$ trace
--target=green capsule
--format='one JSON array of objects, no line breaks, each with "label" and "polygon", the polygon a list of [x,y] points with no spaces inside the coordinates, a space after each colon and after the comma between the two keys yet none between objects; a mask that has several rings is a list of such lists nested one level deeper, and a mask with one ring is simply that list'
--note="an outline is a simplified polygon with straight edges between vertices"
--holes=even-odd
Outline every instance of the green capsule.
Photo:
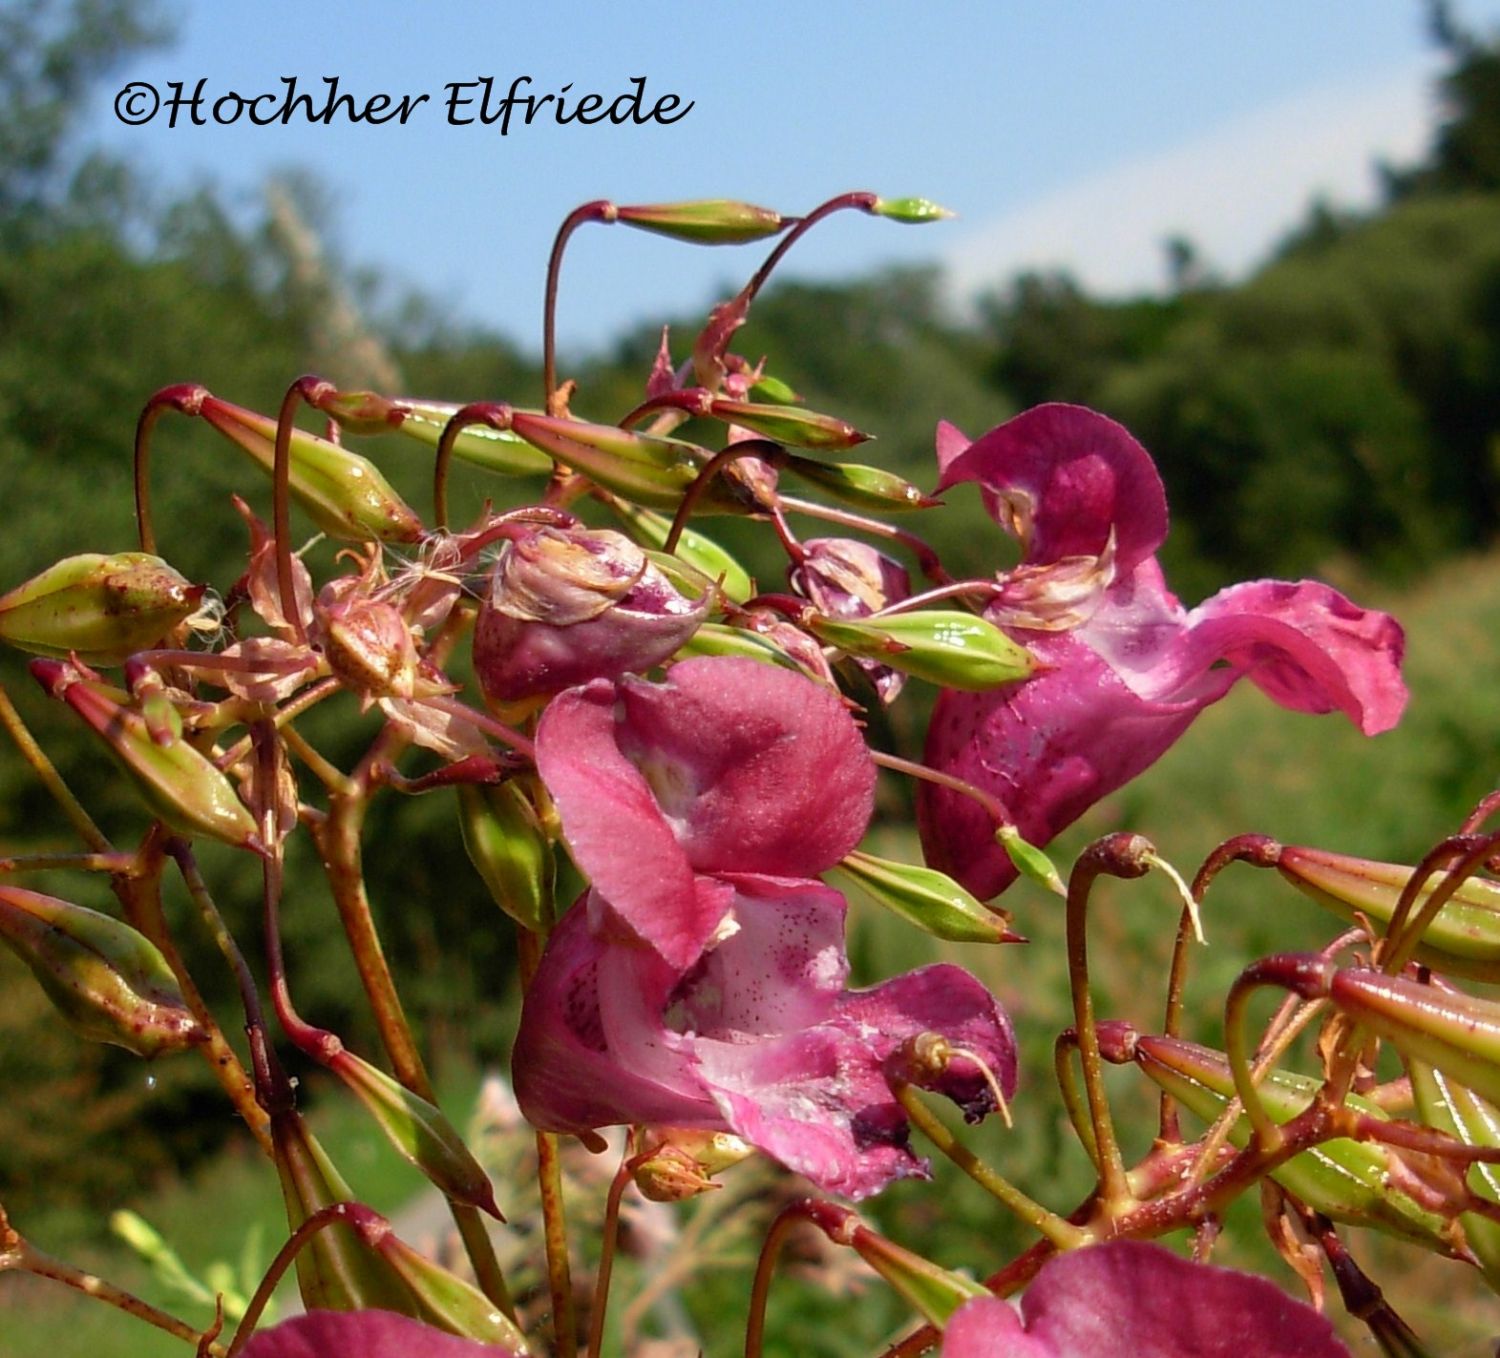
[{"label": "green capsule", "polygon": [[[1270,1177],[1299,1199],[1332,1219],[1408,1239],[1447,1255],[1456,1251],[1451,1226],[1441,1214],[1423,1208],[1390,1182],[1388,1151],[1379,1145],[1338,1137],[1304,1151],[1277,1167]],[[1141,1036],[1135,1042],[1135,1064],[1157,1085],[1206,1123],[1217,1119],[1235,1093],[1230,1067],[1223,1054],[1176,1038]],[[1271,1120],[1283,1124],[1307,1109],[1322,1086],[1322,1081],[1282,1071],[1272,1071],[1256,1086]],[[1247,1116],[1241,1112],[1229,1129],[1229,1141],[1241,1148],[1248,1145],[1253,1131]],[[1388,1116],[1374,1105],[1351,1094],[1346,1102],[1358,1111],[1383,1120]]]},{"label": "green capsule", "polygon": [[65,701],[103,741],[140,792],[153,815],[184,836],[205,835],[237,847],[258,849],[260,842],[255,818],[240,800],[232,783],[205,755],[175,733],[181,728],[150,720],[123,692],[86,677],[69,662],[37,659],[29,664],[32,673],[52,697]]},{"label": "green capsule", "polygon": [[924,494],[916,485],[885,469],[858,464],[826,463],[786,453],[784,463],[787,470],[821,488],[841,502],[856,508],[881,513],[915,510],[932,507],[938,502]]},{"label": "green capsule", "polygon": [[1031,675],[1034,663],[1029,652],[987,620],[963,611],[926,609],[903,613],[887,614],[856,621],[812,614],[805,625],[822,641],[855,656],[872,660],[950,689],[979,693]]},{"label": "green capsule", "polygon": [[839,1232],[866,1263],[932,1325],[942,1327],[961,1306],[974,1298],[992,1296],[979,1282],[947,1269],[891,1241],[860,1224],[852,1229],[846,1227]]},{"label": "green capsule", "polygon": [[[1388,925],[1413,871],[1409,866],[1372,861],[1310,848],[1283,845],[1276,855],[1276,865],[1282,876],[1309,897],[1352,923],[1360,916],[1383,928]],[[1443,973],[1491,982],[1500,981],[1500,884],[1472,876],[1462,883],[1429,923],[1414,956]],[[1431,877],[1418,895],[1414,910],[1418,910],[1443,879],[1441,872]]]},{"label": "green capsule", "polygon": [[792,655],[770,639],[748,629],[724,624],[706,623],[701,625],[695,633],[677,652],[679,657],[702,656],[740,656],[803,672],[803,668]]},{"label": "green capsule", "polygon": [[[689,526],[683,529],[678,541],[675,555],[708,579],[716,582],[726,597],[737,603],[747,602],[755,594],[755,585],[748,573],[728,552],[708,537]],[[624,500],[614,499],[611,507],[639,544],[661,550],[670,534],[671,521],[664,516]]]},{"label": "green capsule", "polygon": [[605,220],[615,219],[627,225],[691,243],[714,245],[748,243],[778,234],[790,223],[778,213],[746,202],[723,199],[711,199],[647,205],[620,205],[606,213]]},{"label": "green capsule", "polygon": [[[462,408],[459,404],[409,399],[392,400],[371,392],[331,392],[319,397],[317,407],[351,432],[360,434],[397,433],[435,450],[450,419]],[[512,431],[476,423],[459,430],[452,445],[454,457],[501,475],[548,475],[552,469],[552,461]]]},{"label": "green capsule", "polygon": [[860,851],[851,852],[828,875],[856,886],[878,904],[937,938],[958,942],[997,943],[1017,940],[1004,913],[993,912],[947,875],[933,869],[888,860]]},{"label": "green capsule", "polygon": [[327,1063],[366,1107],[395,1149],[450,1199],[473,1205],[502,1221],[490,1180],[442,1111],[366,1061],[343,1048]]},{"label": "green capsule", "polygon": [[[600,425],[517,410],[511,413],[511,427],[532,445],[573,470],[621,496],[652,508],[675,509],[703,470],[710,453],[686,441],[631,432],[612,425]],[[746,513],[755,508],[736,495],[726,479],[717,475],[706,487],[698,503],[699,512]]]},{"label": "green capsule", "polygon": [[[290,494],[329,536],[341,541],[415,542],[423,532],[420,518],[404,502],[372,462],[325,439],[295,428],[291,436]],[[277,421],[205,393],[198,411],[213,427],[247,453],[268,474],[273,471]]]},{"label": "green capsule", "polygon": [[147,1058],[202,1042],[206,1036],[186,1004],[174,976],[157,948],[134,928],[107,915],[49,896],[12,886],[0,885],[0,936],[29,967],[69,1026],[84,1039],[118,1045]]},{"label": "green capsule", "polygon": [[68,557],[0,597],[0,639],[32,653],[59,658],[75,655],[86,664],[113,665],[161,640],[199,607],[206,587],[192,584],[159,557],[137,551],[108,555],[91,553]]},{"label": "green capsule", "polygon": [[458,789],[461,829],[466,851],[498,906],[524,929],[543,934],[552,926],[555,865],[553,850],[532,803],[516,780],[496,785],[459,784]]},{"label": "green capsule", "polygon": [[[339,1222],[317,1232],[296,1257],[295,1265],[300,1293],[305,1307],[335,1310],[385,1309],[422,1320],[422,1311],[405,1282],[382,1255],[372,1251],[354,1227]],[[284,1110],[272,1115],[273,1155],[280,1180],[289,1227],[293,1232],[315,1213],[336,1203],[353,1201],[355,1195],[296,1111]]]},{"label": "green capsule", "polygon": [[925,198],[917,197],[906,197],[894,199],[878,198],[868,210],[872,214],[905,224],[925,224],[931,222],[951,219],[955,216],[953,212]]},{"label": "green capsule", "polygon": [[708,413],[721,420],[748,429],[784,445],[824,451],[838,451],[854,447],[872,437],[843,420],[802,410],[792,405],[742,402],[715,397],[707,403]]},{"label": "green capsule", "polygon": [[[1500,1109],[1424,1062],[1409,1060],[1405,1062],[1418,1115],[1426,1126],[1445,1132],[1470,1146],[1500,1148]],[[1491,1287],[1500,1290],[1500,1222],[1479,1212],[1464,1212],[1459,1218],[1464,1234]],[[1469,1188],[1492,1202],[1500,1202],[1500,1164],[1475,1163],[1468,1173]]]},{"label": "green capsule", "polygon": [[386,1232],[370,1240],[380,1259],[404,1284],[411,1296],[417,1318],[449,1333],[499,1347],[504,1352],[523,1356],[529,1353],[523,1334],[482,1292],[405,1243],[393,1233]]}]

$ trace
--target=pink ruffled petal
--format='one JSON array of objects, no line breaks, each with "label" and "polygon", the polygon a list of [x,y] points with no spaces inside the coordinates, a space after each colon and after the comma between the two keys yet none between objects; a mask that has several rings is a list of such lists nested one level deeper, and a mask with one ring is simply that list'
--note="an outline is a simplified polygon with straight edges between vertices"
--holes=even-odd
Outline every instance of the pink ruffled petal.
[{"label": "pink ruffled petal", "polygon": [[348,1312],[315,1310],[254,1334],[243,1351],[243,1358],[514,1358],[514,1350],[453,1336],[394,1313],[375,1310]]},{"label": "pink ruffled petal", "polygon": [[686,853],[639,767],[623,754],[617,742],[617,685],[603,680],[563,693],[550,704],[539,723],[536,742],[538,769],[557,805],[569,849],[581,869],[637,933],[674,965],[686,966],[697,957],[727,906],[726,894],[694,875]]},{"label": "pink ruffled petal", "polygon": [[618,686],[624,714],[615,734],[620,750],[645,772],[693,867],[700,872],[806,877],[828,868],[857,846],[872,813],[875,770],[858,728],[836,694],[792,672],[744,658],[694,658],[673,666],[662,685],[627,679]]},{"label": "pink ruffled petal", "polygon": [[1093,1358],[1102,1354],[1126,1354],[1148,1358],[1318,1358],[1350,1358],[1327,1319],[1262,1278],[1214,1266],[1193,1263],[1160,1246],[1138,1241],[1113,1241],[1066,1254],[1048,1262],[1021,1300],[1021,1318],[1006,1302],[984,1297],[963,1305],[945,1329],[942,1358]]},{"label": "pink ruffled petal", "polygon": [[1100,557],[1114,534],[1117,569],[1126,574],[1156,551],[1166,536],[1168,519],[1164,489],[1149,454],[1120,424],[1084,407],[1057,403],[1035,407],[984,435],[960,455],[942,447],[943,431],[940,427],[940,491],[964,481],[979,481],[989,511],[995,520],[1022,539],[1025,564],[1048,564],[1075,556]]}]

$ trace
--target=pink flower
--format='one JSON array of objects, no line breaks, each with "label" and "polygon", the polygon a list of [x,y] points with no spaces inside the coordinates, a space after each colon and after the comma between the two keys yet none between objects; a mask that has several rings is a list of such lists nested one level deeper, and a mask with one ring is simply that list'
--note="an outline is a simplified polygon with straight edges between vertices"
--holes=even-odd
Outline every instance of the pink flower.
[{"label": "pink flower", "polygon": [[979,1297],[957,1310],[945,1328],[941,1358],[1091,1358],[1112,1353],[1138,1358],[1300,1358],[1350,1358],[1327,1319],[1263,1279],[1223,1268],[1192,1263],[1157,1245],[1121,1239],[1069,1253],[1049,1261],[1021,1299],[1019,1313],[1003,1300]]},{"label": "pink flower", "polygon": [[596,889],[554,929],[526,999],[512,1065],[517,1099],[529,1122],[543,1129],[573,1132],[620,1123],[653,1123],[731,1131],[828,1191],[861,1198],[899,1177],[924,1174],[926,1166],[908,1148],[906,1118],[890,1090],[906,1041],[928,1031],[946,1037],[956,1052],[944,1071],[923,1077],[902,1069],[902,1076],[948,1095],[975,1121],[996,1106],[982,1062],[1009,1098],[1015,1087],[1016,1061],[1011,1024],[998,1004],[975,979],[953,965],[930,966],[863,991],[845,992],[844,899],[818,882],[739,874],[717,881],[729,900],[714,937],[687,966],[675,966],[637,939]]},{"label": "pink flower", "polygon": [[[1400,674],[1403,632],[1391,616],[1359,608],[1331,587],[1311,582],[1256,581],[1229,587],[1190,612],[1167,590],[1154,554],[1167,533],[1163,487],[1147,452],[1118,424],[1085,408],[1055,404],[1036,407],[969,444],[951,425],[939,428],[940,489],[977,480],[992,517],[1021,541],[1022,560],[999,578],[1001,591],[985,614],[1027,647],[1044,668],[1029,678],[982,694],[942,693],[928,729],[927,763],[989,791],[1006,807],[1024,838],[1043,845],[1094,803],[1155,763],[1201,711],[1246,676],[1283,707],[1312,714],[1341,710],[1368,735],[1388,729],[1398,720],[1407,696]],[[923,784],[918,799],[919,826],[928,861],[983,897],[999,892],[1016,876],[985,810],[960,794]]]},{"label": "pink flower", "polygon": [[253,1335],[242,1354],[242,1358],[516,1358],[512,1349],[456,1337],[396,1314],[378,1310],[347,1312],[315,1310]]},{"label": "pink flower", "polygon": [[576,862],[621,919],[673,967],[683,969],[697,960],[728,908],[730,891],[717,876],[741,872],[804,878],[828,868],[857,846],[871,814],[875,771],[858,729],[836,694],[793,672],[741,658],[714,657],[681,661],[660,685],[633,678],[592,683],[560,694],[543,714],[536,736],[537,766],[561,816],[564,837]]}]

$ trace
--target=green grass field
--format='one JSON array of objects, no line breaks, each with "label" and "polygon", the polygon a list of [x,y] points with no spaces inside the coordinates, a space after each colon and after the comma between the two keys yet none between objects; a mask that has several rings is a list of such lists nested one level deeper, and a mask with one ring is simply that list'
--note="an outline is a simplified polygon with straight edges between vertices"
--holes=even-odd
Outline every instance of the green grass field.
[{"label": "green grass field", "polygon": [[[1500,559],[1450,565],[1406,596],[1380,599],[1408,625],[1411,706],[1400,730],[1371,741],[1336,717],[1314,719],[1283,713],[1247,684],[1209,712],[1155,769],[1096,809],[1051,850],[1061,865],[1095,836],[1117,828],[1143,832],[1188,876],[1219,840],[1249,831],[1358,854],[1411,861],[1456,825],[1473,802],[1500,780]],[[851,954],[868,981],[937,957],[963,962],[996,988],[1016,1020],[1022,1043],[1023,1079],[1013,1132],[993,1122],[966,1135],[973,1147],[1046,1205],[1068,1211],[1089,1187],[1085,1159],[1065,1133],[1050,1073],[1052,1039],[1071,1020],[1062,955],[1061,903],[1023,882],[1005,900],[1030,945],[981,952],[934,943],[857,902]],[[145,1215],[191,1265],[238,1258],[252,1224],[271,1252],[285,1228],[274,1178],[248,1149],[223,1154],[184,1182],[144,1186],[129,1202],[101,1204],[100,1221],[76,1213],[43,1213],[16,1223],[35,1243],[198,1319],[193,1309],[164,1294],[148,1271],[107,1235],[101,1219],[119,1205]],[[690,1323],[711,1356],[739,1352],[748,1276],[757,1243],[722,1205],[739,1194],[732,1187],[686,1208],[654,1264],[622,1266],[613,1300],[616,1325],[643,1279],[664,1283],[653,1314],[669,1325]],[[1210,946],[1195,952],[1187,1035],[1218,1043],[1223,992],[1247,961],[1269,952],[1320,945],[1343,927],[1270,874],[1234,866],[1210,892],[1204,916]],[[1159,1024],[1162,972],[1176,922],[1176,905],[1162,881],[1104,882],[1096,895],[1091,929],[1098,1010],[1151,1028]],[[768,1354],[867,1354],[904,1317],[901,1305],[838,1258],[807,1258],[774,1285]],[[186,1352],[182,1346],[53,1284],[0,1275],[0,1353],[7,1358],[149,1358]],[[1479,1357],[1500,1329],[1500,1304],[1465,1267],[1377,1241],[1357,1250],[1402,1313],[1438,1353]],[[893,1234],[944,1263],[987,1273],[1027,1243],[1027,1237],[958,1176],[939,1168],[940,1188],[897,1184],[871,1211]],[[312,1089],[317,1129],[358,1192],[388,1213],[416,1190],[416,1180],[353,1110]],[[1289,1285],[1290,1275],[1261,1245],[1254,1201],[1233,1212],[1220,1259],[1252,1261]],[[1126,1132],[1127,1150],[1144,1151],[1150,1137],[1153,1099],[1125,1072],[1117,1072],[1122,1111],[1141,1115]],[[911,832],[890,826],[876,831],[876,852],[911,850]],[[471,1104],[474,1080],[458,1080],[445,1103],[459,1119]],[[503,1204],[517,1201],[504,1180],[514,1165],[495,1165]],[[640,1308],[629,1320],[647,1332],[657,1323]],[[1374,1351],[1351,1327],[1356,1352]]]}]

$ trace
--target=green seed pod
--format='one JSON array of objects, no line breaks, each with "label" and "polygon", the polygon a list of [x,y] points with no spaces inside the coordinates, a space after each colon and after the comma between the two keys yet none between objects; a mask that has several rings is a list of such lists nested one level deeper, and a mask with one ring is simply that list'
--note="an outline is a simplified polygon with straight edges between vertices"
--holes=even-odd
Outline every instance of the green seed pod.
[{"label": "green seed pod", "polygon": [[[1469,1146],[1500,1147],[1500,1109],[1424,1062],[1409,1059],[1406,1063],[1418,1116],[1425,1125],[1447,1133]],[[1465,1212],[1458,1217],[1466,1238],[1492,1288],[1500,1289],[1500,1222],[1478,1212]],[[1468,1172],[1469,1188],[1493,1202],[1500,1202],[1500,1164],[1475,1163]]]},{"label": "green seed pod", "polygon": [[192,584],[159,557],[137,551],[107,555],[91,553],[66,558],[0,598],[0,639],[32,653],[59,658],[75,655],[87,664],[112,665],[160,640],[198,608],[206,587]]},{"label": "green seed pod", "polygon": [[991,623],[978,616],[955,610],[919,610],[856,621],[811,614],[805,624],[819,639],[852,655],[869,659],[951,689],[975,692],[984,691],[1029,676],[1034,666],[1030,654]]},{"label": "green seed pod", "polygon": [[522,927],[536,933],[545,933],[552,925],[555,866],[553,851],[534,807],[518,783],[513,781],[495,785],[459,784],[460,826],[468,855],[499,907]]},{"label": "green seed pod", "polygon": [[[422,523],[370,460],[305,431],[294,428],[291,437],[290,494],[329,536],[341,541],[415,542],[422,534]],[[197,413],[244,451],[268,474],[273,470],[277,421],[204,393]]]},{"label": "green seed pod", "polygon": [[344,1049],[330,1058],[328,1064],[367,1108],[392,1145],[450,1199],[473,1205],[502,1221],[490,1180],[442,1111],[366,1061]]},{"label": "green seed pod", "polygon": [[877,199],[868,209],[872,214],[905,224],[921,224],[954,218],[955,214],[925,198],[917,197],[906,197],[895,199]]},{"label": "green seed pod", "polygon": [[861,464],[825,463],[787,453],[783,462],[788,471],[820,487],[841,502],[859,509],[882,513],[907,511],[933,507],[939,502],[924,494],[917,486],[892,472]]},{"label": "green seed pod", "polygon": [[[1311,848],[1284,845],[1276,854],[1276,866],[1283,876],[1307,896],[1352,923],[1359,915],[1378,925],[1387,927],[1413,870],[1410,866],[1371,861]],[[1472,876],[1461,884],[1428,925],[1415,954],[1417,959],[1444,973],[1492,982],[1500,980],[1500,885]],[[1442,879],[1440,872],[1429,879],[1416,899],[1417,911]]]},{"label": "green seed pod", "polygon": [[711,199],[647,205],[624,205],[615,207],[605,215],[625,224],[682,241],[707,245],[742,244],[770,237],[782,231],[789,223],[779,213],[746,202],[723,199]]},{"label": "green seed pod", "polygon": [[[395,432],[435,450],[450,419],[462,408],[459,404],[407,399],[391,400],[372,392],[334,392],[322,394],[316,406],[353,434],[371,434]],[[459,430],[452,446],[455,457],[501,475],[547,475],[552,471],[552,460],[525,442],[517,433],[477,423]]]},{"label": "green seed pod", "polygon": [[[296,1256],[295,1265],[302,1300],[306,1307],[336,1310],[385,1309],[420,1320],[423,1314],[404,1281],[382,1255],[373,1252],[353,1227],[337,1223],[319,1231]],[[272,1115],[273,1151],[290,1229],[294,1231],[313,1214],[336,1203],[354,1201],[354,1194],[296,1111],[284,1110]]]},{"label": "green seed pod", "polygon": [[880,905],[935,937],[958,942],[1000,943],[1017,940],[1005,915],[991,910],[945,874],[929,868],[891,861],[858,850],[847,855],[828,875],[851,882]]},{"label": "green seed pod", "polygon": [[770,639],[748,629],[723,624],[705,623],[700,626],[693,636],[678,651],[678,657],[703,656],[741,656],[803,672],[803,667],[785,650]]},{"label": "green seed pod", "polygon": [[707,404],[707,411],[716,418],[748,429],[782,444],[810,449],[830,451],[847,450],[871,438],[843,420],[802,410],[791,405],[751,403],[714,397]]},{"label": "green seed pod", "polygon": [[206,1036],[188,1008],[169,967],[156,947],[134,928],[107,915],[56,898],[17,887],[0,885],[0,937],[26,963],[71,1028],[84,1039],[118,1045],[147,1058],[202,1042]]},{"label": "green seed pod", "polygon": [[376,1250],[381,1261],[403,1282],[415,1305],[417,1318],[452,1334],[500,1347],[506,1352],[522,1355],[530,1353],[521,1331],[479,1290],[412,1248],[392,1232],[367,1234],[367,1241]]},{"label": "green seed pod", "polygon": [[[756,593],[754,583],[746,570],[726,551],[715,542],[689,526],[684,528],[676,547],[676,556],[710,580],[716,581],[727,598],[737,603],[744,603]],[[663,547],[670,533],[671,521],[660,514],[623,500],[613,500],[611,507],[628,528],[635,540],[645,546],[658,549]]]},{"label": "green seed pod", "polygon": [[153,814],[184,836],[204,835],[238,847],[257,849],[260,845],[256,821],[237,795],[232,782],[192,745],[150,721],[139,708],[127,705],[128,695],[87,677],[71,664],[52,660],[34,660],[29,669],[51,696],[63,700],[97,733],[136,786]]},{"label": "green seed pod", "polygon": [[[1388,1150],[1371,1143],[1338,1137],[1298,1154],[1276,1168],[1270,1176],[1296,1197],[1334,1220],[1367,1227],[1416,1242],[1443,1254],[1452,1254],[1456,1247],[1450,1225],[1441,1214],[1425,1209],[1390,1182]],[[1235,1092],[1227,1059],[1220,1053],[1177,1038],[1141,1036],[1135,1041],[1135,1062],[1145,1075],[1198,1117],[1209,1123],[1220,1115]],[[1273,1070],[1256,1086],[1268,1114],[1276,1123],[1287,1123],[1310,1105],[1321,1086],[1321,1080]],[[1248,1145],[1252,1132],[1248,1117],[1241,1112],[1229,1130],[1229,1140],[1238,1147]],[[1388,1116],[1371,1103],[1351,1094],[1348,1106],[1383,1120]]]},{"label": "green seed pod", "polygon": [[[675,509],[703,469],[710,455],[703,449],[685,441],[630,432],[611,425],[601,425],[516,410],[511,415],[512,428],[536,448],[615,493],[653,508]],[[742,502],[723,477],[714,477],[697,503],[702,512],[746,513],[755,507]]]}]

